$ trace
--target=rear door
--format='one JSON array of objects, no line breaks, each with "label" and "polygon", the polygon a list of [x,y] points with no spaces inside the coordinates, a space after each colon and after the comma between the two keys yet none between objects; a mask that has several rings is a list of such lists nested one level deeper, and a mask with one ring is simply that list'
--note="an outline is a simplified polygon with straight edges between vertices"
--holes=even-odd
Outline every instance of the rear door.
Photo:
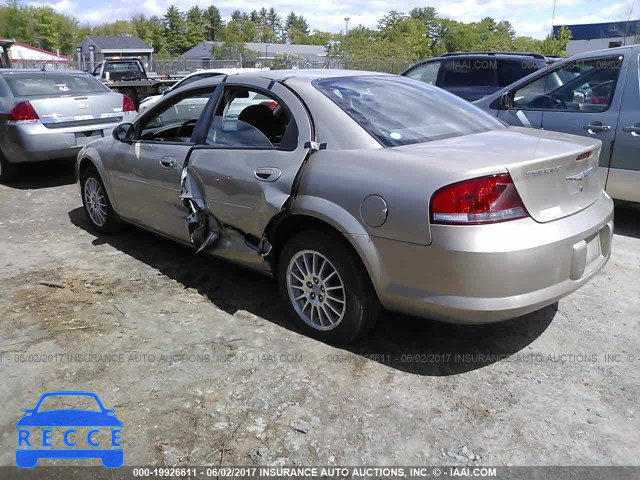
[{"label": "rear door", "polygon": [[159,105],[141,118],[136,124],[136,136],[132,143],[116,142],[109,155],[111,184],[114,191],[114,197],[118,199],[117,210],[123,217],[164,234],[183,241],[190,241],[185,219],[187,213],[180,198],[181,186],[181,173],[184,162],[195,143],[192,136],[197,120],[209,101],[214,88],[206,88],[187,92]]},{"label": "rear door", "polygon": [[260,238],[273,216],[280,212],[291,193],[293,185],[300,169],[310,151],[312,136],[312,125],[306,109],[300,100],[287,88],[278,82],[256,77],[252,79],[243,79],[241,83],[229,78],[225,84],[223,99],[214,113],[203,144],[196,147],[190,155],[186,174],[188,179],[198,184],[198,190],[205,196],[202,200],[220,225],[231,227],[245,235]]},{"label": "rear door", "polygon": [[608,192],[612,197],[622,200],[640,202],[640,84],[639,80],[640,48],[636,47],[630,61],[624,86],[623,100],[618,122],[606,186]]}]

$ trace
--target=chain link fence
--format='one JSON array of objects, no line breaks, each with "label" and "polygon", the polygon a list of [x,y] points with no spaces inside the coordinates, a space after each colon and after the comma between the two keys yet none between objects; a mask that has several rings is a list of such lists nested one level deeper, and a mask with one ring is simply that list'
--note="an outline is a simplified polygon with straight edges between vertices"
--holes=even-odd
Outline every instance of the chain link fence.
[{"label": "chain link fence", "polygon": [[[328,59],[323,61],[291,60],[276,59],[265,61],[257,60],[243,63],[242,67],[268,67],[272,69],[344,69],[377,71],[397,74],[411,66],[413,62],[395,60],[383,61],[348,60]],[[238,60],[185,60],[181,59],[163,60],[151,59],[153,60],[143,62],[147,71],[151,75],[179,77],[201,69],[230,68],[239,68],[242,63]],[[70,69],[92,71],[91,66],[87,63],[79,66],[77,62],[63,62],[15,59],[11,61],[14,68],[30,68],[51,70],[56,69]]]}]

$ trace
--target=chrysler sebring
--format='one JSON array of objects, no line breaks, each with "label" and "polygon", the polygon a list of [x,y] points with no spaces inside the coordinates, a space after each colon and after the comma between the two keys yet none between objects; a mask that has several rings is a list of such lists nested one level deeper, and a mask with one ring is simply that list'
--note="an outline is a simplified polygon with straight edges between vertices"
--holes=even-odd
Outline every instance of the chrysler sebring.
[{"label": "chrysler sebring", "polygon": [[455,323],[487,323],[513,318],[544,307],[569,294],[594,277],[609,259],[613,228],[613,202],[603,190],[598,170],[600,141],[576,136],[507,126],[464,101],[436,87],[398,76],[366,72],[294,70],[261,72],[206,79],[169,94],[130,123],[119,124],[112,136],[92,142],[79,152],[77,167],[82,199],[90,223],[98,232],[113,233],[126,221],[209,253],[273,275],[298,326],[306,333],[327,342],[347,343],[369,331],[382,308]]}]

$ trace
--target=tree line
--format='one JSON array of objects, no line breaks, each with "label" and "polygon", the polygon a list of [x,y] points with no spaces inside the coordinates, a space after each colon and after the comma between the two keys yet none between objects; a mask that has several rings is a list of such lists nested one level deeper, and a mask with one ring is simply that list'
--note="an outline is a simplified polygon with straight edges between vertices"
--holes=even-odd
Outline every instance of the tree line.
[{"label": "tree line", "polygon": [[234,11],[227,22],[222,19],[219,9],[213,5],[203,9],[195,5],[184,12],[172,4],[163,16],[147,16],[143,14],[95,26],[81,25],[75,17],[59,13],[50,7],[24,4],[19,0],[7,0],[0,8],[0,36],[14,38],[18,41],[72,56],[86,35],[135,35],[154,48],[155,54],[161,57],[177,56],[205,40],[222,43],[213,53],[216,58],[234,58],[246,51],[244,44],[249,42],[288,43],[329,46],[330,56],[336,59],[354,61],[412,61],[454,51],[523,51],[543,53],[547,55],[566,55],[565,49],[570,37],[569,31],[564,27],[556,37],[549,35],[543,40],[517,35],[509,21],[496,21],[489,17],[477,22],[465,23],[440,17],[433,7],[414,8],[408,14],[392,10],[380,20],[374,29],[359,25],[346,32],[335,33],[311,29],[305,17],[292,12],[283,16],[273,8],[263,8],[249,12]]}]

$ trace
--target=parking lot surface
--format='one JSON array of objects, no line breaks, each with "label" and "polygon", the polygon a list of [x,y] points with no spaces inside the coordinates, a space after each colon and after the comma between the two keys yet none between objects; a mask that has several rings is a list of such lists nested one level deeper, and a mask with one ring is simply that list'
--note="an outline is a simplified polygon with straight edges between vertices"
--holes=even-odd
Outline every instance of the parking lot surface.
[{"label": "parking lot surface", "polygon": [[14,465],[18,421],[44,392],[70,390],[95,392],[123,423],[122,437],[126,465],[636,465],[640,456],[640,208],[617,207],[612,260],[594,280],[557,304],[518,319],[487,326],[457,326],[386,313],[369,338],[347,348],[334,348],[298,334],[288,319],[272,279],[203,255],[135,227],[117,236],[98,236],[89,229],[70,162],[27,166],[22,182],[0,186],[0,405],[0,465]]}]

